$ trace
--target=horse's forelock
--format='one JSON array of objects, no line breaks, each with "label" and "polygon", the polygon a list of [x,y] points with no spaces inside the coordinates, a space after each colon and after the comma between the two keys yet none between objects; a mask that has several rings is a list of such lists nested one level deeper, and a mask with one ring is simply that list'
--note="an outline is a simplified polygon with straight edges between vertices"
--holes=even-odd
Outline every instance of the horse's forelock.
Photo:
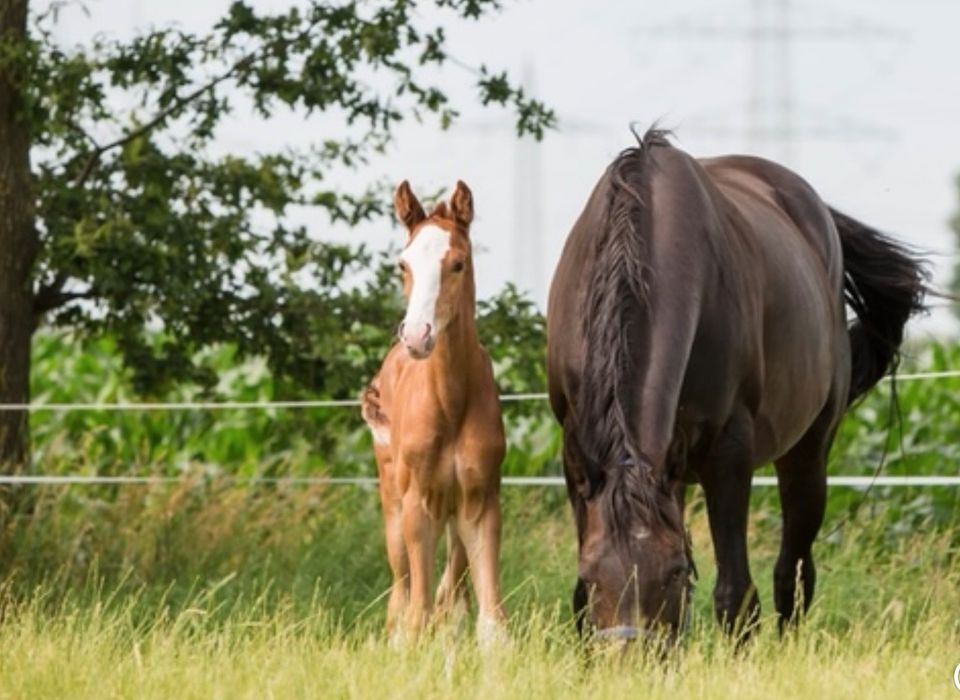
[{"label": "horse's forelock", "polygon": [[608,472],[603,504],[605,522],[615,541],[622,545],[632,546],[632,536],[639,525],[654,533],[683,532],[682,513],[678,520],[676,503],[665,481],[655,475],[648,464],[642,463],[637,465],[621,466]]}]

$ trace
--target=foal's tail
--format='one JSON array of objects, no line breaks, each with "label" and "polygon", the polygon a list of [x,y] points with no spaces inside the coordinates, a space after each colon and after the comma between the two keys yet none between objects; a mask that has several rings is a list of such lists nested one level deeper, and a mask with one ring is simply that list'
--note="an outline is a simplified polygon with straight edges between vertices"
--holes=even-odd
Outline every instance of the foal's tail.
[{"label": "foal's tail", "polygon": [[905,323],[912,315],[925,310],[924,297],[928,289],[929,271],[924,261],[903,245],[856,220],[831,208],[831,213],[840,237],[844,262],[844,292],[846,301],[858,318],[849,328],[852,370],[848,403],[851,403],[871,388],[886,374],[897,367]]}]

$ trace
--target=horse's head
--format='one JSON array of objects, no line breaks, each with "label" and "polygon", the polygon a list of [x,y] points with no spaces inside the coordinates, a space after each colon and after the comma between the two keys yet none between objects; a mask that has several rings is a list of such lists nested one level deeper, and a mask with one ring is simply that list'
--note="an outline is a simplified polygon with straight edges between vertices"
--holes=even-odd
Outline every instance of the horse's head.
[{"label": "horse's head", "polygon": [[440,202],[428,216],[406,182],[397,187],[394,200],[397,216],[407,229],[406,244],[399,261],[407,304],[406,314],[398,330],[399,338],[413,358],[423,359],[429,356],[443,330],[455,319],[462,308],[466,293],[472,306],[474,289],[469,228],[473,218],[473,198],[468,187],[459,180],[449,203]]},{"label": "horse's head", "polygon": [[648,477],[638,473],[638,466],[617,466],[617,471],[591,494],[582,499],[577,518],[581,544],[574,606],[581,631],[584,625],[594,632],[594,639],[614,641],[653,640],[672,642],[682,633],[688,621],[694,569],[679,504],[669,491],[646,481]]}]

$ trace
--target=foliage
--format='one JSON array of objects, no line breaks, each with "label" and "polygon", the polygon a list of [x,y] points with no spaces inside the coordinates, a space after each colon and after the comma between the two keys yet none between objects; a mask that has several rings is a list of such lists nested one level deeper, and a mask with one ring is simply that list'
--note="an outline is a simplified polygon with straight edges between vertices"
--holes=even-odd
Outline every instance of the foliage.
[{"label": "foliage", "polygon": [[[365,250],[322,241],[320,217],[350,225],[387,214],[383,188],[376,183],[363,192],[342,192],[334,182],[341,171],[366,165],[388,145],[395,126],[405,118],[433,118],[446,129],[458,114],[439,79],[451,65],[443,23],[480,19],[498,8],[496,0],[397,0],[320,2],[309,0],[271,14],[240,0],[204,35],[162,26],[126,41],[100,36],[85,46],[63,47],[53,38],[61,2],[34,16],[26,46],[5,41],[0,51],[0,70],[30,77],[20,86],[33,139],[34,183],[40,251],[35,270],[35,307],[48,324],[76,329],[88,337],[110,334],[132,374],[135,390],[160,395],[185,379],[209,388],[218,380],[203,348],[229,341],[238,357],[263,356],[286,392],[307,391],[341,397],[356,390],[355,376],[368,370],[366,349],[382,345],[378,330],[392,313],[392,285],[378,286],[365,270],[376,258]],[[252,110],[269,129],[269,120],[291,112],[317,123],[318,140],[310,150],[220,155],[215,142],[233,113]],[[471,74],[481,103],[505,106],[515,113],[518,133],[539,137],[553,122],[553,113],[496,72],[480,67]],[[432,26],[422,5],[433,6],[440,23]],[[311,226],[300,225],[304,212],[311,212]]]},{"label": "foliage", "polygon": [[[958,475],[960,459],[960,378],[940,378],[935,380],[884,382],[870,393],[864,401],[852,409],[844,420],[831,454],[831,473],[873,475],[881,466],[881,473],[895,475]],[[866,499],[867,508],[876,514],[884,511],[900,530],[909,530],[930,516],[944,520],[953,514],[960,499],[957,488],[935,489],[905,489],[890,487],[876,487]],[[912,351],[900,373],[916,371],[948,371],[960,368],[960,345],[933,343]],[[834,507],[845,506],[855,511],[864,500],[863,494],[856,491],[835,489],[831,496]],[[891,391],[896,388],[896,403],[891,402]]]},{"label": "foliage", "polygon": [[[66,473],[86,469],[100,473],[194,473],[277,476],[315,474],[374,475],[369,434],[354,408],[302,410],[186,411],[145,413],[35,413],[32,424],[35,437],[35,472]],[[831,454],[830,473],[872,475],[882,460],[884,474],[955,474],[960,455],[960,378],[897,382],[899,412],[892,412],[889,383],[884,382],[847,414]],[[107,339],[88,343],[69,333],[40,336],[36,344],[33,392],[38,402],[125,401],[137,399],[131,371],[125,370],[115,345]],[[479,328],[494,361],[501,394],[544,391],[543,317],[510,287],[503,294],[480,304]],[[546,401],[504,403],[508,442],[505,475],[562,474],[559,456],[560,434]],[[263,357],[239,360],[234,348],[226,344],[206,351],[203,360],[221,379],[210,389],[184,383],[157,397],[162,400],[224,399],[246,401],[290,398],[292,394],[273,377]],[[876,487],[866,496],[860,489],[831,488],[830,507],[835,512],[854,512],[863,503],[876,514],[889,512],[890,521],[905,529],[930,516],[942,521],[950,518],[958,501],[957,489]],[[373,373],[391,339],[385,329],[378,335],[356,337],[348,344],[351,364],[342,372],[336,394],[310,394],[354,398]],[[914,352],[902,371],[955,369],[960,366],[960,346],[932,344]],[[760,497],[775,500],[775,489],[768,489]],[[400,310],[382,328],[392,328]],[[384,267],[382,275],[395,274]]]},{"label": "foliage", "polygon": [[[239,476],[322,473],[352,475],[373,473],[369,435],[356,409],[331,409],[244,411],[182,411],[166,413],[39,412],[32,418],[35,470],[42,473],[75,471],[79,465],[92,466],[100,473],[157,472],[174,475],[201,469],[210,474],[230,473]],[[401,315],[395,268],[382,257],[375,281],[346,292],[330,287],[329,294],[349,295],[355,318],[348,320],[319,316],[315,322],[327,324],[316,355],[336,359],[312,393],[273,374],[265,356],[242,358],[234,343],[207,348],[191,363],[209,367],[218,380],[212,385],[182,382],[155,396],[166,401],[216,400],[259,401],[302,398],[358,398],[362,388],[373,377],[393,340],[393,329]],[[93,341],[70,331],[39,335],[35,343],[32,392],[37,403],[137,401],[138,373],[124,366],[118,344],[109,337]],[[502,393],[541,392],[545,383],[543,360],[544,320],[533,304],[509,285],[500,295],[479,303],[478,329],[496,367]],[[537,472],[546,460],[555,458],[552,429],[543,402],[506,404],[507,422],[512,434],[511,460]],[[166,342],[166,334],[151,339],[156,345]]]}]

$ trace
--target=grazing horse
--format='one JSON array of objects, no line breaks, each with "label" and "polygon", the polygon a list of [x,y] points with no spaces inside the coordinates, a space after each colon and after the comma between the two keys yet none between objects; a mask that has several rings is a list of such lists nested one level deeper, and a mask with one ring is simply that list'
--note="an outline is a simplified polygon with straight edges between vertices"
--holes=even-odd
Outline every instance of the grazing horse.
[{"label": "grazing horse", "polygon": [[479,608],[477,635],[482,644],[498,638],[505,619],[498,582],[501,517],[499,497],[501,463],[505,452],[505,438],[499,400],[489,356],[479,342],[475,326],[475,282],[469,230],[473,217],[473,196],[465,184],[459,181],[449,204],[439,203],[428,217],[405,180],[395,193],[396,214],[407,230],[406,244],[399,261],[407,307],[397,340],[363,396],[363,416],[373,432],[388,556],[394,578],[388,604],[387,627],[394,637],[416,636],[428,622],[433,608],[432,580],[437,542],[446,527],[448,559],[437,593],[438,612],[449,612],[459,603],[466,604],[465,571],[469,568]]},{"label": "grazing horse", "polygon": [[[548,307],[548,375],[551,406],[563,429],[563,463],[579,539],[578,577],[573,599],[578,621],[606,639],[675,638],[685,626],[694,567],[683,521],[685,486],[702,484],[716,557],[715,613],[725,629],[742,639],[759,618],[759,603],[749,570],[746,538],[752,471],[772,461],[776,467],[783,518],[782,541],[774,572],[774,596],[781,626],[794,618],[798,581],[805,611],[814,592],[815,571],[811,548],[824,516],[827,454],[845,409],[895,367],[906,320],[922,309],[927,277],[923,264],[891,239],[828,207],[805,181],[782,165],[742,155],[697,160],[671,145],[664,131],[650,130],[606,169],[567,239],[551,285]],[[857,316],[848,327],[845,301]]]}]

